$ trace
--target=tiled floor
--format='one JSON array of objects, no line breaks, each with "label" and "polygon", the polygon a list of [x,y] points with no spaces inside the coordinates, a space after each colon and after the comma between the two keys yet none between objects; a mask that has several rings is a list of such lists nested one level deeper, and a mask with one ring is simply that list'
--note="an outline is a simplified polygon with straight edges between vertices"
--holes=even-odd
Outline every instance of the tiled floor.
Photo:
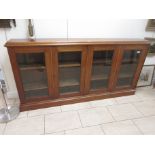
[{"label": "tiled floor", "polygon": [[[136,94],[131,96],[121,97],[109,99],[88,102],[49,108],[36,110],[31,111],[21,112],[17,119],[5,124],[0,124],[0,134],[33,134],[31,135],[37,134],[44,135],[42,134],[51,135],[105,135],[128,135],[151,134],[155,134],[155,90],[150,87],[146,87],[144,88],[138,88]],[[13,101],[10,101],[11,104],[14,104]]]}]

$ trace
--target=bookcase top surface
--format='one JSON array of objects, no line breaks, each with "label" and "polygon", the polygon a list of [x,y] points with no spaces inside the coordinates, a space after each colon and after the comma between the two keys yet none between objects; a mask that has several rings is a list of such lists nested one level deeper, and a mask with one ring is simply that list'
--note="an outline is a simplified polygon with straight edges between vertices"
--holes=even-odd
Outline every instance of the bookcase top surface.
[{"label": "bookcase top surface", "polygon": [[149,41],[142,39],[126,39],[128,38],[114,39],[94,38],[81,38],[74,38],[70,39],[37,39],[33,40],[25,39],[12,39],[6,42],[5,46],[8,47],[14,47],[31,46],[50,46],[73,45],[94,45],[94,44],[98,45],[102,44],[103,45],[107,45],[124,44],[134,44],[132,45],[141,44],[149,44]]}]

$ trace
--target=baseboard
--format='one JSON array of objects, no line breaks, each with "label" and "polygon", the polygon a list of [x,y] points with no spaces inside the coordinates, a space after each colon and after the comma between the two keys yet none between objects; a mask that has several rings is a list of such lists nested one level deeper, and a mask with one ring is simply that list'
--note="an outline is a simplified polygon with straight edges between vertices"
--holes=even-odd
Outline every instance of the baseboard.
[{"label": "baseboard", "polygon": [[61,98],[53,100],[49,100],[33,102],[22,104],[20,106],[20,111],[33,110],[42,108],[46,108],[54,106],[59,106],[63,105],[76,103],[81,102],[85,102],[90,101],[103,99],[117,97],[123,96],[132,95],[135,93],[135,90],[131,89],[132,90],[124,90],[116,92],[111,92],[96,94],[91,94],[82,96],[78,96],[65,98]]},{"label": "baseboard", "polygon": [[15,98],[19,98],[18,93],[17,91],[8,91],[6,94],[8,99]]}]

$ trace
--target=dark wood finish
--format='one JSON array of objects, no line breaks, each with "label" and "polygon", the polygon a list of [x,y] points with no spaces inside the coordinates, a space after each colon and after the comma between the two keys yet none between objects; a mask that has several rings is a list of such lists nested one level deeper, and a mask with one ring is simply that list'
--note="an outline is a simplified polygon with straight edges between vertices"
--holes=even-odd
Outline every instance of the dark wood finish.
[{"label": "dark wood finish", "polygon": [[25,99],[23,86],[20,74],[19,68],[17,64],[15,51],[14,50],[13,48],[8,48],[8,52],[12,68],[16,84],[17,89],[19,94],[20,102],[23,103],[24,103]]},{"label": "dark wood finish", "polygon": [[[60,86],[59,77],[59,69],[57,68],[62,67],[62,63],[59,67],[58,60],[58,54],[60,53],[71,52],[75,52],[80,51],[81,53],[81,64],[76,65],[78,64],[76,63],[77,64],[72,63],[73,65],[71,66],[71,64],[67,65],[63,65],[63,67],[72,67],[78,66],[80,67],[81,65],[81,69],[80,84],[80,93],[73,93],[74,95],[78,94],[76,95],[83,95],[84,93],[84,88],[85,80],[84,82],[85,76],[85,67],[87,52],[87,47],[83,46],[58,46],[56,49],[56,47],[54,48],[55,52],[53,53],[55,56],[55,60],[58,62],[55,62],[56,74],[55,78],[56,84],[55,90],[56,89],[59,93],[59,84]],[[73,81],[69,84],[65,83],[61,86],[63,87],[64,86],[71,85],[69,86],[74,86],[78,85],[78,83]],[[61,94],[61,96],[66,96],[67,98],[68,94]],[[71,93],[70,94],[71,96]]]},{"label": "dark wood finish", "polygon": [[128,90],[124,90],[115,92],[97,93],[91,94],[89,95],[77,96],[66,98],[67,97],[63,98],[64,97],[57,99],[53,100],[49,100],[34,102],[29,102],[29,104],[21,104],[20,109],[22,111],[28,110],[32,110],[42,108],[47,108],[53,106],[59,106],[63,105],[76,103],[81,102],[83,102],[83,104],[88,101],[97,100],[111,98],[123,96],[132,95],[135,93],[135,90],[129,89]]},{"label": "dark wood finish", "polygon": [[[117,69],[115,78],[114,85],[115,90],[119,90],[127,88],[128,89],[130,88],[135,89],[140,75],[145,59],[148,52],[148,46],[140,45],[142,46],[138,45],[122,45],[119,47],[118,56],[117,63],[118,61],[116,68]],[[131,86],[128,86],[116,87],[117,82],[119,73],[120,72],[121,64],[123,60],[123,55],[126,49],[127,50],[133,50],[135,49],[141,51],[140,57],[138,61],[137,67],[135,72]],[[126,51],[129,52],[131,51]],[[129,77],[131,76],[126,76]]]},{"label": "dark wood finish", "polygon": [[29,46],[30,47],[38,46],[52,46],[69,45],[117,45],[115,44],[120,45],[121,43],[121,45],[125,44],[132,45],[136,45],[141,44],[139,45],[149,44],[149,42],[145,40],[141,39],[128,39],[124,38],[120,39],[95,39],[97,38],[93,39],[90,38],[86,39],[80,39],[75,38],[77,39],[38,39],[34,40],[22,39],[12,39],[8,41],[5,45],[7,47],[25,47]]},{"label": "dark wood finish", "polygon": [[[23,104],[31,101],[38,100],[50,99],[52,96],[52,90],[54,90],[52,86],[52,83],[53,81],[51,77],[51,72],[49,67],[47,66],[51,66],[51,61],[50,57],[51,53],[50,54],[49,48],[43,47],[30,47],[32,48],[26,47],[17,47],[19,48],[14,47],[14,48],[9,49],[9,54],[13,70],[16,83],[19,94],[20,99]],[[49,97],[43,96],[34,98],[26,99],[24,92],[20,70],[20,68],[18,64],[17,65],[16,54],[18,54],[19,53],[44,53],[45,55],[45,64],[47,77],[48,83],[48,88],[47,86],[49,93]],[[40,88],[38,83],[38,89],[42,89],[45,88],[40,83]],[[33,90],[30,88],[26,89],[29,90]],[[37,91],[37,88],[36,89]]]},{"label": "dark wood finish", "polygon": [[144,62],[146,58],[148,51],[146,47],[145,46],[142,50],[142,51],[139,61],[136,72],[135,71],[134,79],[132,84],[132,88],[135,88],[137,85],[138,80],[142,69],[143,67]]},{"label": "dark wood finish", "polygon": [[[5,45],[8,49],[10,59],[16,83],[21,103],[21,111],[26,110],[42,108],[61,105],[87,101],[107,98],[134,94],[138,79],[146,57],[149,44],[149,42],[144,40],[130,39],[39,39],[34,41],[24,40],[12,40],[8,41]],[[47,85],[49,96],[39,96],[32,98],[26,98],[24,92],[20,71],[35,70],[42,70],[40,69],[46,70],[48,87]],[[107,65],[111,64],[111,70],[109,74],[108,81],[108,87],[104,89],[98,89],[92,90],[90,84],[91,80],[100,80],[108,78],[96,75],[91,78],[92,74],[92,67],[93,63],[95,64],[102,65],[105,63],[101,60],[93,61],[94,51],[98,51],[96,50],[102,51],[106,50],[110,50],[114,51],[112,60],[106,61]],[[123,57],[124,50],[129,50],[131,49],[135,50],[140,50],[141,52],[137,67],[135,72],[131,86],[126,86],[118,87],[116,86],[122,62]],[[72,81],[63,83],[59,82],[59,69],[71,68],[72,67],[80,67],[80,89],[79,92],[72,92],[60,94],[59,85],[61,84],[61,87],[70,86],[75,86],[79,85],[79,83],[73,79]],[[17,62],[16,53],[39,53],[42,52],[45,54],[45,66],[41,65],[34,65],[21,66],[19,67]],[[58,54],[62,52],[63,53],[77,52],[81,52],[81,64],[77,62],[66,62],[62,64],[59,64]],[[41,83],[37,83],[34,87],[30,86],[27,86],[27,90],[37,90],[47,88]],[[127,75],[121,75],[125,78],[129,78],[131,76],[126,74]],[[127,60],[123,60],[126,64],[130,62]],[[73,73],[69,73],[71,77]]]},{"label": "dark wood finish", "polygon": [[[116,62],[117,54],[117,46],[113,45],[110,46],[104,45],[105,46],[101,45],[96,45],[92,46],[88,46],[88,52],[89,52],[87,57],[87,61],[86,68],[87,68],[86,73],[85,84],[86,82],[85,87],[85,91],[87,95],[90,91],[90,87],[91,87],[90,85],[92,73],[92,71],[93,57],[95,53],[94,51],[102,51],[104,52],[106,50],[110,50],[114,51],[113,56],[111,63],[111,69],[108,82],[108,87],[107,89],[95,90],[99,92],[101,92],[99,91],[104,92],[105,90],[109,91],[112,90],[113,84],[113,79],[115,72],[116,68],[115,70],[115,64],[117,61]],[[98,64],[103,62],[104,61],[99,61],[94,63],[98,63]],[[94,92],[92,89],[91,91]]]}]

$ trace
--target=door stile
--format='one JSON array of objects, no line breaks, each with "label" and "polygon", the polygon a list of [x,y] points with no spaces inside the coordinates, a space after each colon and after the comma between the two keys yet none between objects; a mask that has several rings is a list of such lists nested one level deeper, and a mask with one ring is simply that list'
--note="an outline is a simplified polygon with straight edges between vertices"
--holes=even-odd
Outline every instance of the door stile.
[{"label": "door stile", "polygon": [[81,62],[81,70],[80,85],[80,95],[82,95],[86,94],[85,83],[86,79],[86,75],[87,65],[86,67],[87,63],[87,53],[88,55],[87,51],[87,47],[85,46],[82,47],[82,52],[81,50],[82,54],[81,57],[82,55]]},{"label": "door stile", "polygon": [[52,58],[51,54],[52,54],[51,48],[46,48],[45,51],[45,61],[47,76],[48,82],[48,86],[49,96],[52,97],[53,97],[54,90],[53,87],[53,75],[52,77],[53,73],[52,74],[53,70],[52,68],[51,70],[52,62]]},{"label": "door stile", "polygon": [[141,52],[141,53],[138,64],[137,68],[135,72],[134,78],[132,83],[132,87],[133,89],[136,88],[139,77],[143,66],[145,60],[148,52],[148,48],[143,48]]},{"label": "door stile", "polygon": [[16,49],[12,48],[9,48],[8,51],[11,64],[14,76],[16,82],[17,90],[21,93],[17,93],[19,94],[19,96],[21,103],[24,103],[25,101],[24,88],[23,87],[22,80],[19,69],[16,58],[16,51],[15,53]]},{"label": "door stile", "polygon": [[92,71],[93,56],[93,47],[92,46],[88,46],[87,49],[87,53],[86,64],[85,79],[85,92],[83,93],[88,94],[89,94],[90,88],[91,75]]},{"label": "door stile", "polygon": [[115,85],[117,78],[117,69],[118,65],[121,65],[119,63],[121,58],[119,54],[120,50],[119,47],[115,47],[114,49],[114,53],[112,61],[111,72],[109,77],[108,90],[109,92],[110,90],[110,92],[114,90]]},{"label": "door stile", "polygon": [[114,62],[115,64],[114,63],[115,67],[112,69],[116,70],[113,72],[115,72],[112,84],[110,87],[110,91],[116,90],[116,86],[119,74],[121,67],[121,65],[123,57],[123,52],[120,46],[118,46],[116,52],[117,52],[116,55],[116,62]]}]

